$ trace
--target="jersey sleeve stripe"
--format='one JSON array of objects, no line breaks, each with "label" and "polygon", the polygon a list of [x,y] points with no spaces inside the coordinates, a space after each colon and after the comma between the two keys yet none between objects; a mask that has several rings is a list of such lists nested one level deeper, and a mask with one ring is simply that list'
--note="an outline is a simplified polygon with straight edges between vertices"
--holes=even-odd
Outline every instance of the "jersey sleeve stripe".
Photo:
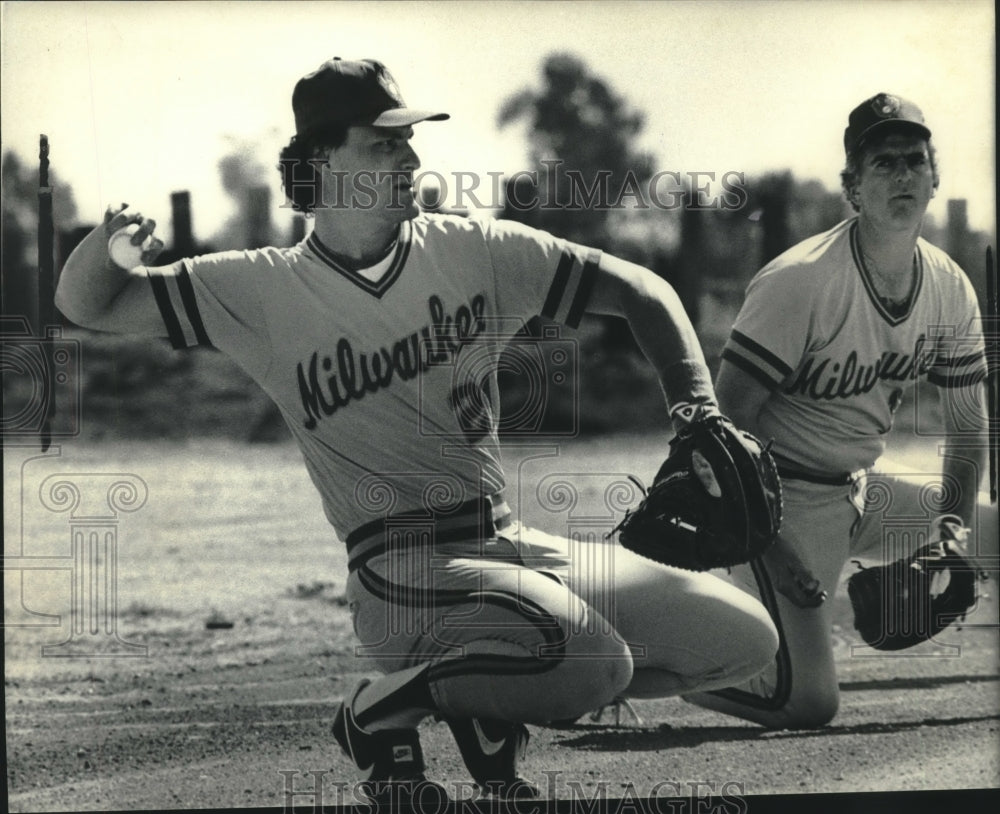
[{"label": "jersey sleeve stripe", "polygon": [[177,277],[177,282],[185,312],[190,320],[198,344],[204,346],[211,346],[211,342],[205,329],[196,301],[194,289],[187,268],[183,267]]},{"label": "jersey sleeve stripe", "polygon": [[572,328],[577,328],[588,303],[592,289],[596,280],[600,253],[595,251],[590,254],[583,265],[580,279],[567,316],[565,324]]},{"label": "jersey sleeve stripe", "polygon": [[601,252],[597,250],[585,250],[581,247],[567,247],[562,254],[540,314],[544,317],[574,328],[578,327],[581,318],[587,306],[593,286],[596,280]]},{"label": "jersey sleeve stripe", "polygon": [[541,312],[542,316],[551,319],[555,319],[557,310],[562,300],[569,279],[573,264],[573,257],[568,251],[564,251],[561,257]]},{"label": "jersey sleeve stripe", "polygon": [[740,346],[757,359],[774,370],[780,380],[792,373],[792,368],[769,350],[738,330],[731,331],[730,342]]},{"label": "jersey sleeve stripe", "polygon": [[148,270],[148,277],[171,345],[176,349],[183,349],[197,345],[212,346],[200,314],[193,285],[187,268],[182,264],[177,269],[176,273],[165,274],[154,268]]},{"label": "jersey sleeve stripe", "polygon": [[187,347],[184,335],[178,317],[171,300],[166,280],[162,275],[151,272],[149,278],[155,299],[165,326],[169,340],[173,348],[180,349]]},{"label": "jersey sleeve stripe", "polygon": [[976,385],[985,380],[987,371],[983,368],[977,368],[960,375],[944,375],[938,372],[932,371],[928,372],[928,381],[942,388],[954,389]]},{"label": "jersey sleeve stripe", "polygon": [[732,346],[728,346],[721,352],[721,358],[732,364],[756,380],[769,391],[774,391],[779,387],[781,379],[773,379],[769,374],[735,351]]},{"label": "jersey sleeve stripe", "polygon": [[936,364],[954,368],[960,367],[973,366],[979,364],[985,365],[985,359],[982,351],[978,351],[964,356],[947,359],[943,359]]}]

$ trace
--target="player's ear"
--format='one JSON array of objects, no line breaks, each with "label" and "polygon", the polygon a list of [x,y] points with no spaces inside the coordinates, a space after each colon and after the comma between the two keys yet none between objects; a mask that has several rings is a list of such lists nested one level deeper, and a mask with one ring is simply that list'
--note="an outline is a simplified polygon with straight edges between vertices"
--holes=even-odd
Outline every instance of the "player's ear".
[{"label": "player's ear", "polygon": [[312,161],[325,166],[329,165],[330,158],[336,148],[319,143],[315,143],[312,147],[311,151]]},{"label": "player's ear", "polygon": [[329,164],[332,148],[323,147],[317,146],[313,152],[313,160],[320,166],[324,168],[329,168]]}]

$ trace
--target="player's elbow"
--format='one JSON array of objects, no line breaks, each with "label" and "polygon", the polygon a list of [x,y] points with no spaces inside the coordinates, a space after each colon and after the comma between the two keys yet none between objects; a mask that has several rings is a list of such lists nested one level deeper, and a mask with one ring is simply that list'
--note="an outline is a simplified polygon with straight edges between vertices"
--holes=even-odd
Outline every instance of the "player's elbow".
[{"label": "player's elbow", "polygon": [[624,317],[633,327],[652,321],[655,325],[662,321],[664,309],[671,321],[686,320],[687,316],[675,290],[668,282],[645,267],[608,254],[602,254],[599,269],[588,303],[588,312]]},{"label": "player's elbow", "polygon": [[[946,445],[953,448],[963,447],[972,450],[982,450],[985,461],[985,442],[988,437],[989,424],[988,399],[983,389],[983,383],[979,382],[962,392],[957,393],[945,391],[942,398],[944,406],[942,411]],[[961,412],[952,405],[959,401],[962,406]]]},{"label": "player's elbow", "polygon": [[74,303],[70,297],[64,293],[61,288],[57,288],[54,295],[54,304],[61,314],[70,320],[78,324],[83,324],[78,321],[79,315]]},{"label": "player's elbow", "polygon": [[57,288],[54,298],[54,304],[61,314],[68,320],[76,325],[95,330],[101,330],[104,323],[105,311],[88,307],[62,290]]},{"label": "player's elbow", "polygon": [[138,311],[133,307],[123,304],[122,297],[131,281],[130,277],[115,281],[110,285],[102,284],[100,275],[81,274],[78,268],[68,271],[68,262],[54,293],[54,303],[63,316],[76,325],[93,330],[115,333],[136,333],[135,328],[142,323],[138,321]]},{"label": "player's elbow", "polygon": [[89,327],[88,323],[90,320],[88,314],[61,288],[57,288],[54,297],[54,304],[61,314],[70,321],[78,325],[85,327]]}]

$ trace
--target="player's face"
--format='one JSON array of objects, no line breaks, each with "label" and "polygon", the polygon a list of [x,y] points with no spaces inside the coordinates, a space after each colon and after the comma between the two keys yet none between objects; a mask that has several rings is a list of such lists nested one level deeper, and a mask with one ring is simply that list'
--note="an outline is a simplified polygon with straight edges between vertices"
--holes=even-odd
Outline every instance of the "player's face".
[{"label": "player's face", "polygon": [[910,230],[918,228],[934,191],[933,171],[926,140],[919,136],[895,133],[890,135],[866,148],[861,161],[855,193],[861,216],[880,228],[891,231]]},{"label": "player's face", "polygon": [[327,207],[368,213],[380,219],[397,222],[413,218],[419,213],[413,188],[413,173],[421,164],[410,143],[413,133],[413,127],[393,127],[355,126],[349,128],[347,137],[343,145],[330,151],[323,175],[323,200]]}]

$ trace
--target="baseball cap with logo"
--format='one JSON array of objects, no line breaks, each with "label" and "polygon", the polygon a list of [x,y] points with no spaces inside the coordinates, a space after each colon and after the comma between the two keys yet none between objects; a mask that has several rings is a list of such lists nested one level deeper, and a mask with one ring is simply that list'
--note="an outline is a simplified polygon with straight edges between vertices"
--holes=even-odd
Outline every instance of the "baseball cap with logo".
[{"label": "baseball cap with logo", "polygon": [[844,147],[849,156],[866,140],[876,132],[889,127],[914,131],[926,138],[931,137],[931,132],[925,123],[922,111],[913,103],[898,96],[882,92],[861,103],[850,113],[848,126],[844,134]]},{"label": "baseball cap with logo", "polygon": [[382,63],[368,59],[353,61],[335,57],[298,81],[293,91],[292,102],[297,135],[329,124],[401,127],[427,120],[446,120],[450,114],[406,107],[395,81]]}]

